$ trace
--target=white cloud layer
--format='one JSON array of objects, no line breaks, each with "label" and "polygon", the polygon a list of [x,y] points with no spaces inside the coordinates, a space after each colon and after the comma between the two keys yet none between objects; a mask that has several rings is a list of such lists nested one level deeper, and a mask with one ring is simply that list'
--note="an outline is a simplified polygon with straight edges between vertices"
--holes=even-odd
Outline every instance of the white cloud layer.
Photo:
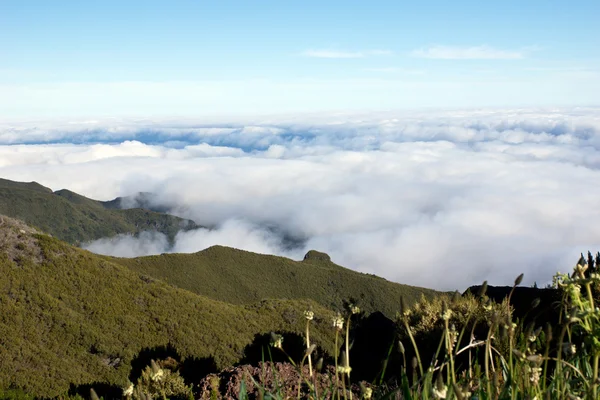
[{"label": "white cloud layer", "polygon": [[156,203],[170,206],[173,212],[215,229],[180,233],[172,249],[163,236],[154,234],[99,240],[87,246],[93,251],[124,256],[161,253],[166,251],[193,252],[217,244],[300,258],[309,248],[327,252],[340,265],[382,276],[395,281],[443,289],[461,289],[487,279],[493,284],[509,284],[523,271],[528,283],[549,281],[556,270],[567,270],[581,252],[600,248],[600,140],[600,109],[582,109],[445,111],[426,113],[348,113],[278,117],[220,123],[179,119],[155,121],[148,120],[46,121],[0,123],[0,170],[0,177],[22,181],[36,181],[56,189],[67,188],[91,197],[104,200],[141,191],[157,193]]}]

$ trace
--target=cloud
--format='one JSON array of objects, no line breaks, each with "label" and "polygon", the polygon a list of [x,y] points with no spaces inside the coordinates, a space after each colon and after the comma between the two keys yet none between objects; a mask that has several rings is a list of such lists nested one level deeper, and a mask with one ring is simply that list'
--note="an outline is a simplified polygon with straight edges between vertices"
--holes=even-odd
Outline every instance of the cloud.
[{"label": "cloud", "polygon": [[239,219],[228,220],[211,230],[203,228],[189,231],[182,231],[177,234],[174,245],[170,244],[165,234],[152,232],[142,232],[137,238],[130,235],[119,235],[113,238],[105,238],[86,243],[82,247],[95,253],[123,257],[134,257],[160,254],[169,252],[184,253],[192,253],[216,245],[220,245],[244,249],[255,252],[270,254],[281,252],[282,246],[282,240],[271,231]]},{"label": "cloud", "polygon": [[521,59],[525,57],[525,52],[518,50],[507,50],[497,49],[486,45],[465,47],[455,46],[445,46],[437,45],[431,47],[414,50],[411,54],[412,56],[421,58],[438,59],[462,59],[466,60],[471,59]]},{"label": "cloud", "polygon": [[[600,249],[600,225],[588,222],[600,219],[600,189],[594,183],[600,179],[600,108],[574,108],[570,109],[521,109],[412,112],[351,112],[266,117],[210,123],[194,119],[156,120],[97,119],[92,135],[85,124],[56,121],[14,122],[10,132],[19,131],[20,142],[29,143],[32,138],[54,138],[52,143],[0,145],[0,176],[10,179],[39,182],[57,190],[65,187],[93,198],[105,200],[142,191],[156,193],[155,203],[211,229],[179,233],[172,248],[161,235],[105,239],[86,245],[93,251],[121,255],[155,254],[169,251],[194,252],[218,243],[253,251],[300,258],[309,248],[327,252],[338,264],[400,282],[442,289],[461,289],[487,279],[492,284],[509,284],[523,271],[526,283],[545,284],[556,270],[568,271],[580,252]],[[70,143],[83,136],[93,139],[94,143]],[[13,136],[0,128],[0,141]]]},{"label": "cloud", "polygon": [[168,244],[168,240],[164,234],[152,232],[142,232],[137,238],[130,235],[120,235],[116,237],[100,239],[84,245],[82,247],[90,251],[100,254],[110,255],[120,257],[135,257],[139,256],[160,254],[164,252],[169,248]]},{"label": "cloud", "polygon": [[373,50],[361,51],[342,51],[336,50],[314,49],[308,49],[301,54],[307,57],[320,58],[342,59],[349,58],[362,58],[370,56],[388,56],[393,54],[393,52],[389,50],[377,49]]}]

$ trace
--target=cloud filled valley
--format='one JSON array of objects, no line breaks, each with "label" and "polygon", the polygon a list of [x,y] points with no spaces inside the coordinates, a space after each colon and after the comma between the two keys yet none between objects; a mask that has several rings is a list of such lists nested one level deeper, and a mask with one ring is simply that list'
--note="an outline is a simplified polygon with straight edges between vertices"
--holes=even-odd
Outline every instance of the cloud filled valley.
[{"label": "cloud filled valley", "polygon": [[188,119],[115,119],[76,121],[0,121],[0,177],[21,181],[36,181],[55,190],[66,188],[94,199],[105,200],[151,191],[153,204],[209,228],[179,233],[173,245],[161,234],[148,233],[101,240],[85,245],[92,251],[128,257],[166,252],[193,252],[218,244],[300,259],[309,248],[327,252],[337,264],[400,282],[441,289],[461,289],[486,279],[495,284],[510,284],[516,275],[525,271],[525,283],[546,283],[557,269],[568,270],[582,251],[600,251],[600,108],[548,109],[314,114],[211,122]]}]

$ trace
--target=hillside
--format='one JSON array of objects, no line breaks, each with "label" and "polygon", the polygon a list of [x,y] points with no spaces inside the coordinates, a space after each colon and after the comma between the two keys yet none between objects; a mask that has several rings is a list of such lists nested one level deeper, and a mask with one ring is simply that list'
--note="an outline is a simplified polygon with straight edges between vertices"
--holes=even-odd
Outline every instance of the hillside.
[{"label": "hillside", "polygon": [[193,254],[167,254],[130,259],[106,257],[107,259],[128,267],[135,271],[163,280],[177,286],[208,297],[236,304],[246,304],[266,298],[277,298],[296,299],[309,298],[328,308],[336,310],[341,308],[345,299],[354,298],[364,311],[369,312],[380,311],[392,318],[398,310],[401,296],[410,304],[420,299],[422,295],[429,299],[440,293],[433,290],[394,283],[373,275],[360,273],[340,266],[330,261],[327,255],[313,251],[309,252],[303,261],[299,262],[282,257],[254,253],[221,246],[215,246]]},{"label": "hillside", "polygon": [[108,208],[108,204],[87,198],[67,190],[60,190],[55,192],[35,182],[29,183],[14,182],[9,180],[0,179],[0,214],[19,219],[48,233],[60,239],[73,244],[77,244],[88,241],[123,234],[135,234],[147,230],[163,232],[171,241],[180,229],[191,229],[199,227],[192,221],[183,219],[170,215],[137,208],[124,210]]},{"label": "hillside", "polygon": [[37,396],[55,396],[66,393],[69,387],[96,382],[124,385],[131,370],[131,364],[143,349],[172,344],[183,358],[212,361],[218,369],[228,366],[244,357],[244,349],[252,343],[256,335],[276,331],[301,332],[305,322],[302,311],[313,308],[316,316],[312,336],[327,349],[332,349],[331,312],[310,301],[271,300],[244,306],[230,304],[210,299],[156,280],[34,230],[17,221],[0,215],[0,361],[0,389],[14,386]]}]

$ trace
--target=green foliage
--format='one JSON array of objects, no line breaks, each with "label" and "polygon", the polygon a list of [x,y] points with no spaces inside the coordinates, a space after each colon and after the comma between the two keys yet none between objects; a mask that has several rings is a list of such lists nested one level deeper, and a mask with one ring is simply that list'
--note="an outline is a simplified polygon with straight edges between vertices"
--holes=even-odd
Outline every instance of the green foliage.
[{"label": "green foliage", "polygon": [[76,244],[96,239],[114,236],[118,234],[134,234],[147,230],[163,232],[171,241],[179,230],[198,228],[193,222],[173,216],[140,209],[131,209],[125,210],[107,209],[102,202],[96,201],[66,190],[62,190],[55,192],[36,183],[23,183],[0,179],[0,214],[19,219],[26,223],[69,243]]},{"label": "green foliage", "polygon": [[300,263],[283,257],[258,254],[221,246],[214,246],[200,252],[192,254],[167,254],[130,259],[106,257],[111,261],[128,267],[135,271],[163,280],[174,285],[208,297],[236,304],[246,304],[266,298],[311,299],[330,309],[341,310],[345,301],[352,296],[365,312],[381,311],[389,316],[394,315],[403,296],[409,305],[423,297],[433,299],[439,292],[433,290],[394,283],[381,278],[347,269],[335,264],[322,255],[318,257],[309,257]]},{"label": "green foliage", "polygon": [[193,395],[191,387],[186,385],[183,379],[178,372],[173,372],[168,369],[160,367],[153,359],[151,365],[146,367],[135,385],[131,385],[124,390],[124,394],[136,400],[149,398],[163,398],[184,400],[190,398],[190,395]]},{"label": "green foliage", "polygon": [[[148,277],[51,237],[22,230],[17,223],[5,218],[0,225],[0,376],[0,388],[16,387],[36,396],[56,396],[66,393],[70,386],[102,382],[125,386],[131,368],[130,363],[143,348],[152,348],[171,344],[183,358],[213,358],[218,368],[224,368],[235,363],[243,357],[245,347],[252,343],[256,335],[276,331],[302,333],[305,327],[304,310],[311,309],[323,318],[315,321],[311,339],[330,352],[333,346],[333,334],[329,328],[331,312],[309,300],[267,300],[256,304],[241,306],[213,300]],[[25,244],[26,251],[14,250],[21,243]]]}]

